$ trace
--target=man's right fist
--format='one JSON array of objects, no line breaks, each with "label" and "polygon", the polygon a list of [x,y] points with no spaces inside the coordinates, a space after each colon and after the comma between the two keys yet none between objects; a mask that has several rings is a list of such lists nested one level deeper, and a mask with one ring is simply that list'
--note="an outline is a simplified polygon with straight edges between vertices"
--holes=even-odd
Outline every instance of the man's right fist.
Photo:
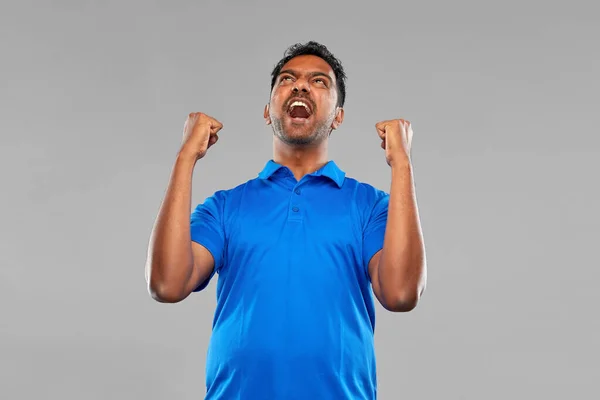
[{"label": "man's right fist", "polygon": [[182,146],[181,151],[192,155],[198,159],[203,158],[209,148],[218,141],[217,133],[222,129],[223,125],[215,119],[205,114],[197,112],[199,113],[190,113],[185,123],[184,128]]}]

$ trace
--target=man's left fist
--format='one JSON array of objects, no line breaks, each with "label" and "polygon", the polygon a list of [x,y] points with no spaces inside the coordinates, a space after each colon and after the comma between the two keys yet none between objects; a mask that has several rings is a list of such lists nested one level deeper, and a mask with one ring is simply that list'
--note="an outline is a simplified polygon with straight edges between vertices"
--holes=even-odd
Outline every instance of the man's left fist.
[{"label": "man's left fist", "polygon": [[381,146],[385,151],[386,160],[389,166],[393,166],[394,163],[410,163],[410,155],[413,132],[410,122],[403,119],[396,119],[383,121],[376,124],[376,129],[379,136],[382,140]]}]

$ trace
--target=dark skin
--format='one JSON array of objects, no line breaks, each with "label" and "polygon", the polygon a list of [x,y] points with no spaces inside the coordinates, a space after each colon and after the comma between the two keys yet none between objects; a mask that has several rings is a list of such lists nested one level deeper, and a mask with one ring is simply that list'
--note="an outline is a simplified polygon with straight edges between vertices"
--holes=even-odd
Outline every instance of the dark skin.
[{"label": "dark skin", "polygon": [[[269,125],[274,124],[273,153],[273,160],[282,165],[287,166],[299,181],[304,174],[312,173],[328,162],[328,138],[331,131],[336,129],[342,124],[344,116],[344,109],[337,106],[337,92],[335,75],[329,64],[319,57],[308,55],[293,58],[283,66],[271,94],[270,102],[265,106],[264,113],[265,122]],[[305,98],[313,109],[313,113],[307,121],[302,123],[295,123],[286,111],[287,106],[292,98]]]},{"label": "dark skin", "polygon": [[[191,201],[191,179],[195,164],[218,139],[217,132],[223,127],[220,122],[204,114],[191,113],[186,124],[185,139],[173,170],[165,198],[155,225],[149,247],[146,275],[150,292],[156,301],[172,303],[185,299],[198,285],[209,277],[215,265],[212,256],[203,246],[191,241],[189,224]],[[297,180],[317,170],[328,162],[328,139],[330,134],[342,124],[345,110],[337,105],[338,97],[335,74],[327,62],[317,56],[305,55],[293,58],[283,66],[264,111],[265,123],[273,127],[273,160],[289,168]],[[374,294],[383,307],[390,311],[403,312],[413,310],[425,288],[426,276],[425,254],[414,190],[410,152],[412,129],[408,121],[400,120],[380,121],[376,126],[387,161],[392,170],[392,178],[387,222],[383,248],[372,257],[368,267]],[[293,119],[286,110],[293,98],[300,98],[310,106],[312,112],[309,118],[302,120]]]},{"label": "dark skin", "polygon": [[[271,94],[270,103],[265,106],[264,117],[267,124],[272,124],[275,119],[273,148],[274,161],[286,166],[292,171],[297,180],[326,164],[328,160],[328,136],[343,123],[344,110],[337,106],[337,91],[335,75],[329,64],[319,57],[307,55],[294,58],[284,65]],[[425,256],[413,185],[409,146],[408,141],[408,129],[402,129],[401,119],[379,122],[376,127],[382,141],[382,146],[386,151],[386,159],[392,170],[392,182],[387,225],[383,248],[372,257],[368,266],[374,294],[383,307],[391,311],[401,312],[413,310],[424,290],[426,277]],[[307,122],[295,124],[284,110],[291,98],[304,97],[315,105],[315,112]]]}]

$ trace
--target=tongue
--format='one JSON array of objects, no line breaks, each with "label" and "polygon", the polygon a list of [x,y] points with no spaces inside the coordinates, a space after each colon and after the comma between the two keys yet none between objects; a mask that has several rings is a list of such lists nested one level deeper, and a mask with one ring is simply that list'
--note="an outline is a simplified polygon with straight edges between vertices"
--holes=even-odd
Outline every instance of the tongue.
[{"label": "tongue", "polygon": [[308,118],[309,114],[306,109],[302,106],[296,106],[291,109],[290,113],[289,113],[292,118]]}]

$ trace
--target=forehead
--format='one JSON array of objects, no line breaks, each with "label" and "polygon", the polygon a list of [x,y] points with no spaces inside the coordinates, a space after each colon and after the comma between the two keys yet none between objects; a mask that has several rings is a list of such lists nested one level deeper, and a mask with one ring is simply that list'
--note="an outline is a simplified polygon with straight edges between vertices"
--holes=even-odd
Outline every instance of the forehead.
[{"label": "forehead", "polygon": [[321,58],[317,56],[311,55],[301,55],[293,58],[283,65],[282,70],[293,70],[299,73],[321,72],[330,76],[332,80],[335,80],[335,75],[330,65],[326,61]]}]

